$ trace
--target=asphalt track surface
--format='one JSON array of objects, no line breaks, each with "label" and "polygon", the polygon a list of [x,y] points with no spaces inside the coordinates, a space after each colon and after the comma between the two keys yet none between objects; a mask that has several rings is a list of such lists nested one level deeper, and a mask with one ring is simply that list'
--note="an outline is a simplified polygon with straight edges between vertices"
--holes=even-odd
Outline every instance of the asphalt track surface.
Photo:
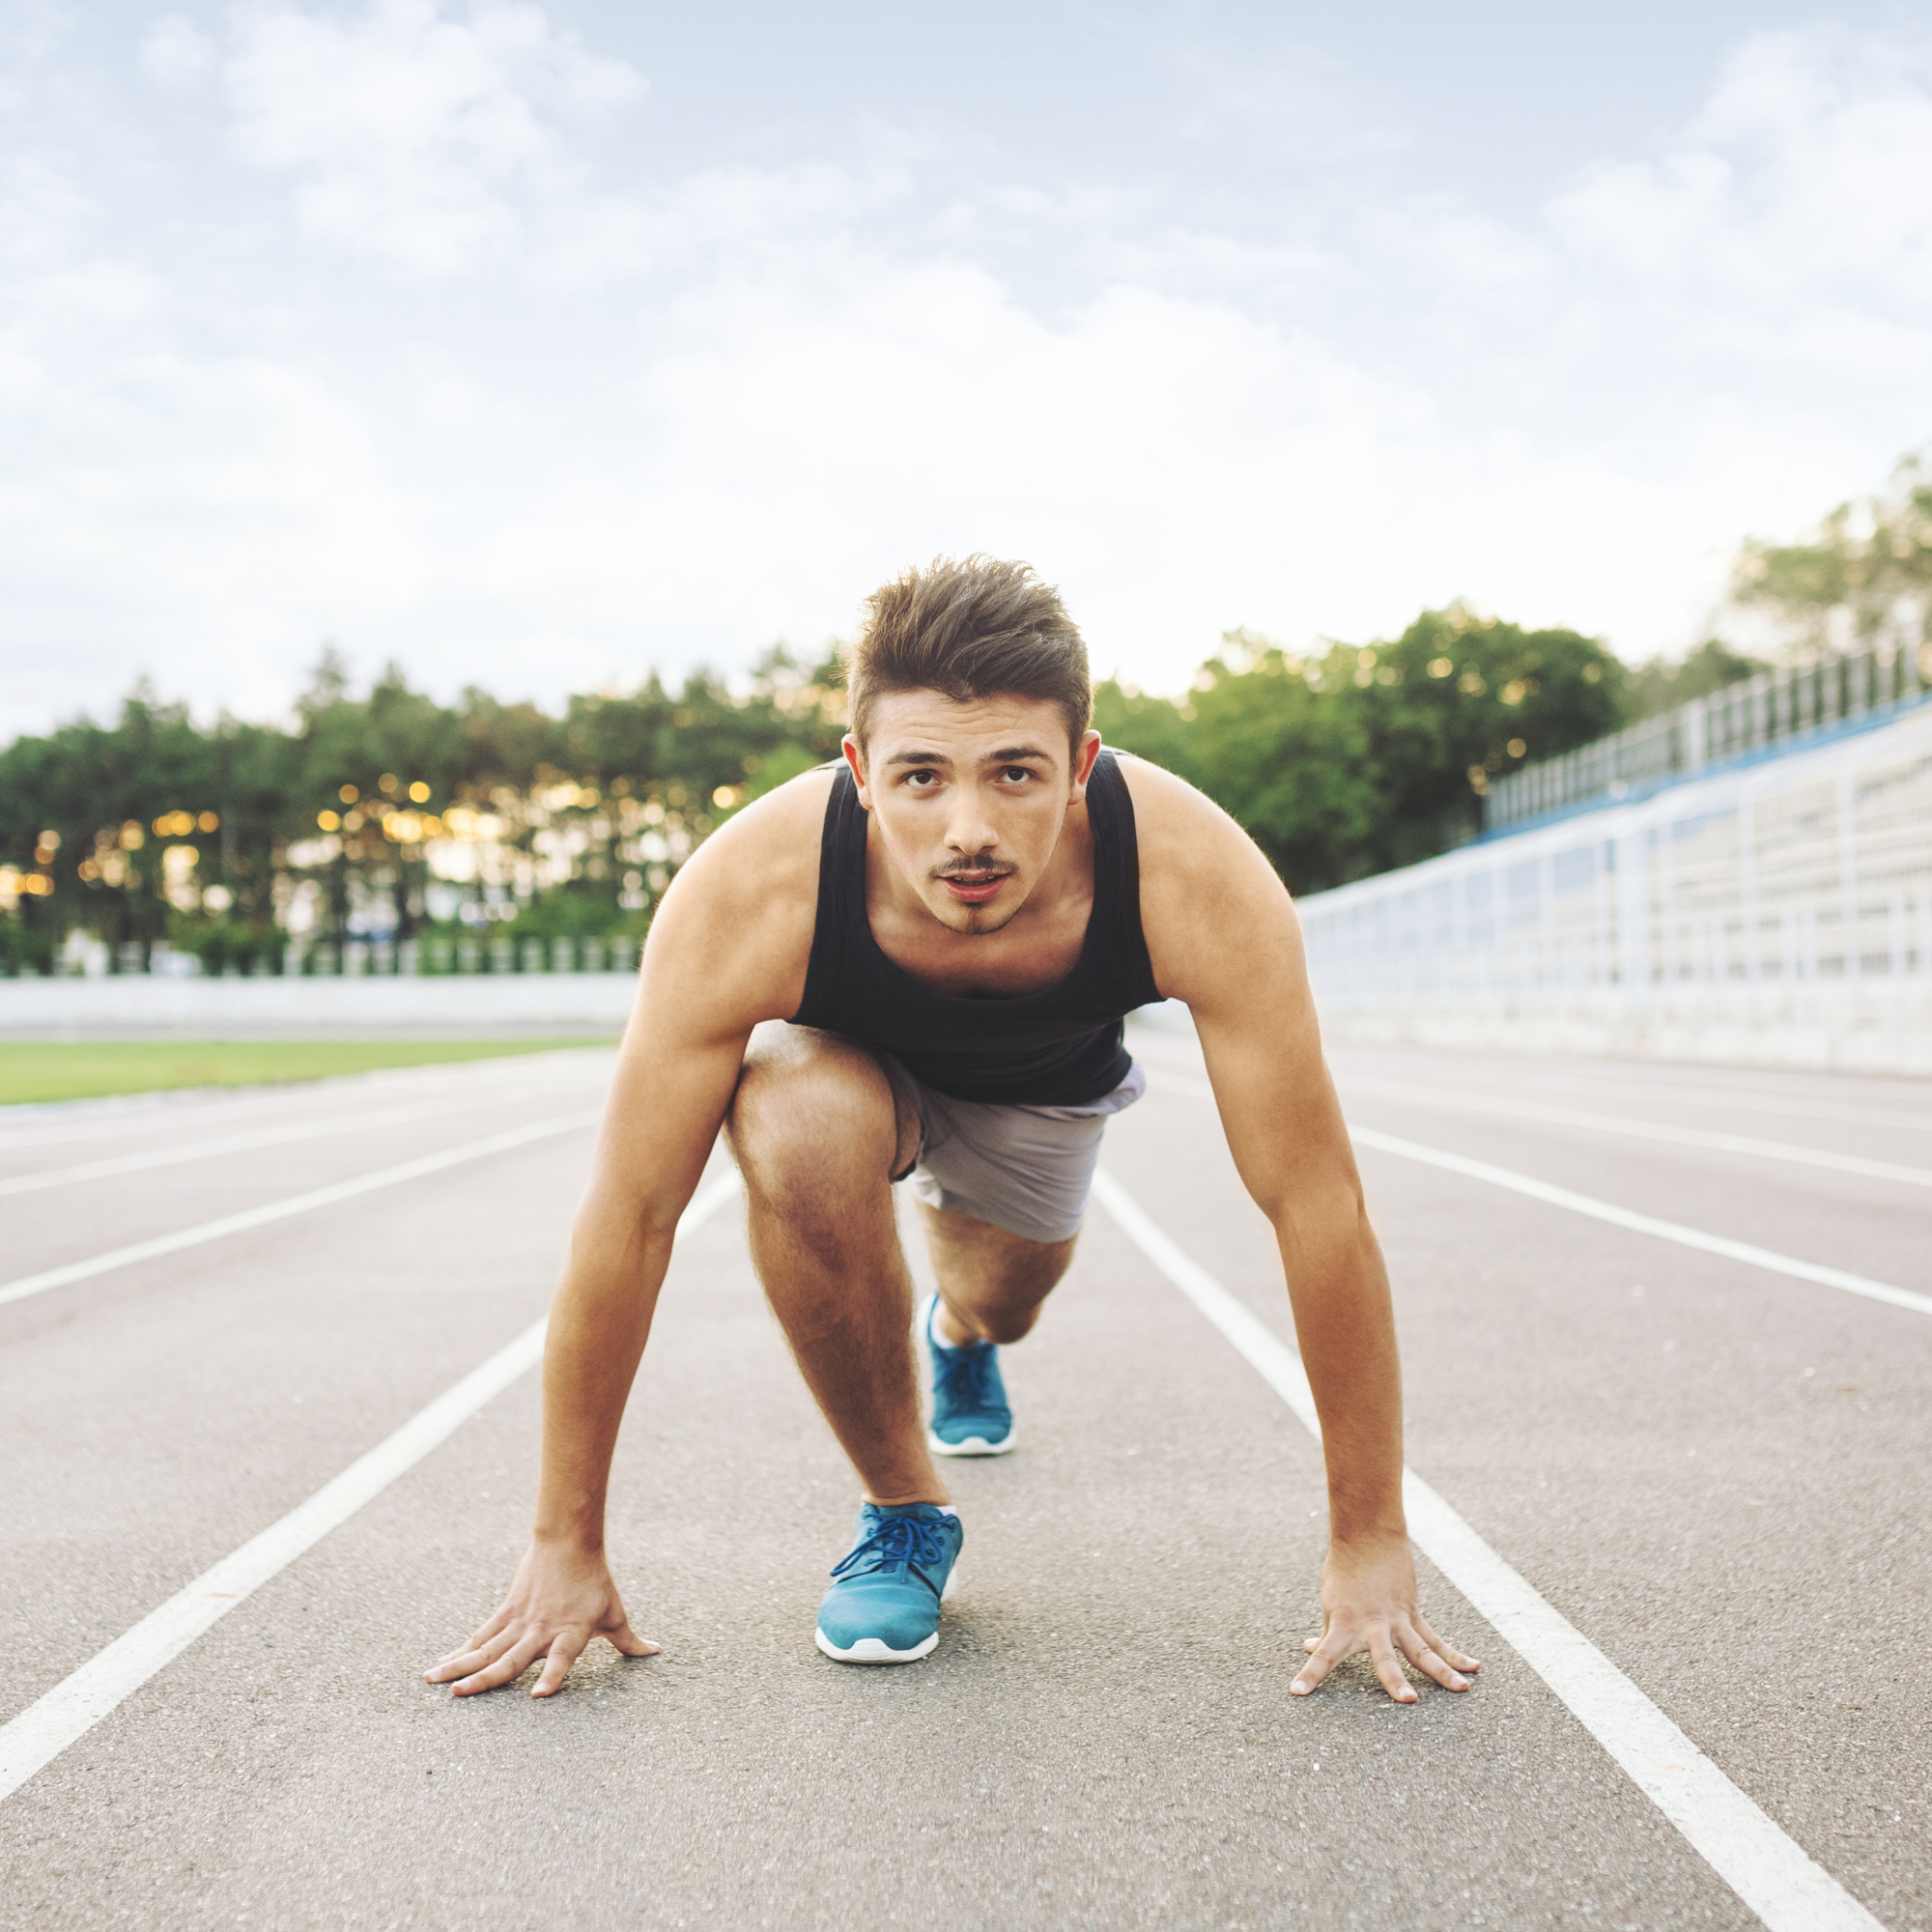
[{"label": "asphalt track surface", "polygon": [[[1428,1614],[1487,1664],[1476,1690],[1394,1707],[1358,1663],[1306,1700],[1286,1695],[1313,1629],[1324,1526],[1318,1446],[1281,1396],[1100,1207],[1037,1336],[1007,1356],[1022,1444],[1009,1459],[950,1465],[968,1538],[936,1654],[899,1670],[839,1667],[811,1647],[813,1608],[846,1537],[856,1491],[764,1311],[732,1199],[681,1240],[617,1458],[610,1543],[635,1625],[666,1648],[637,1662],[598,1646],[558,1699],[452,1698],[418,1674],[492,1610],[525,1542],[535,1451],[536,1377],[523,1373],[42,1763],[0,1801],[0,1918],[18,1927],[1752,1926],[1760,1918],[1559,1695],[1424,1559]],[[1398,1290],[1412,1469],[1838,1889],[1891,1932],[1932,1925],[1932,1540],[1926,1507],[1932,1315],[1711,1255],[1365,1143],[1361,1161]],[[6,1283],[400,1168],[405,1178],[0,1304],[0,1762],[109,1646],[347,1469],[541,1318],[584,1165],[610,1055],[585,1050],[260,1093],[0,1116]],[[1925,1083],[1355,1051],[1335,1056],[1351,1122],[1375,1134],[1912,1292],[1932,1293],[1932,1087]],[[1111,1125],[1105,1164],[1130,1206],[1277,1336],[1291,1333],[1268,1230],[1237,1185],[1189,1037],[1140,1026],[1150,1097]],[[1732,1148],[1736,1140],[1851,1159],[1851,1169]]]}]

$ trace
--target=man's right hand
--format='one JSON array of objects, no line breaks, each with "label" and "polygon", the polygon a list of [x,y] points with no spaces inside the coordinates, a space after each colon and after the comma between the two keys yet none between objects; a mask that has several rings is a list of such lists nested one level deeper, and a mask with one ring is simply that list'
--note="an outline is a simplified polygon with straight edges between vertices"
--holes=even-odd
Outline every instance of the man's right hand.
[{"label": "man's right hand", "polygon": [[560,1689],[572,1664],[595,1637],[603,1637],[626,1657],[656,1655],[660,1647],[633,1633],[604,1555],[533,1541],[519,1569],[503,1606],[462,1648],[442,1658],[424,1674],[429,1683],[453,1683],[454,1695],[467,1696],[513,1682],[541,1658],[545,1666],[531,1695],[545,1698]]}]

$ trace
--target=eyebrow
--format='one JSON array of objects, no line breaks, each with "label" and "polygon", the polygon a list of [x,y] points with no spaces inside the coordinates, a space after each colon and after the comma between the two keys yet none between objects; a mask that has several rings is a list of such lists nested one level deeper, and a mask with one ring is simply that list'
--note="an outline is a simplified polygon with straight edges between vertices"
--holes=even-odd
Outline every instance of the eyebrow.
[{"label": "eyebrow", "polygon": [[[987,754],[978,762],[982,765],[994,765],[1028,760],[1051,762],[1051,753],[1037,747],[1019,746],[1004,748]],[[951,766],[952,761],[943,753],[924,750],[910,750],[895,753],[884,761],[888,767]]]},{"label": "eyebrow", "polygon": [[[983,765],[1012,765],[1027,757],[1049,764],[1054,754],[1030,744],[1009,744],[997,752],[989,752],[979,761]],[[895,765],[944,765],[950,769],[953,761],[942,752],[895,752],[884,762],[891,767]]]}]

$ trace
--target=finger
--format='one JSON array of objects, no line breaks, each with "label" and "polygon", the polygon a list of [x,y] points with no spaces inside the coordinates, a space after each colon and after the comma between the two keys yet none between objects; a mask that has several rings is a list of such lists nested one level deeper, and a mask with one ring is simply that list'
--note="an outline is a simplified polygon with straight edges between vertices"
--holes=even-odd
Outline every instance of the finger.
[{"label": "finger", "polygon": [[1313,1653],[1319,1646],[1321,1639],[1317,1638],[1309,1638],[1304,1640],[1304,1650]]},{"label": "finger", "polygon": [[437,1662],[446,1662],[459,1656],[475,1653],[505,1629],[513,1621],[511,1612],[507,1605],[459,1647]]},{"label": "finger", "polygon": [[1418,1694],[1407,1679],[1385,1626],[1370,1641],[1370,1654],[1377,1675],[1391,1698],[1400,1703],[1417,1702]]},{"label": "finger", "polygon": [[1314,1647],[1308,1663],[1304,1665],[1289,1688],[1292,1695],[1306,1695],[1318,1687],[1340,1661],[1358,1646],[1343,1635],[1338,1626],[1333,1626]]},{"label": "finger", "polygon": [[570,1667],[587,1645],[590,1634],[573,1629],[561,1634],[552,1642],[542,1674],[529,1694],[539,1698],[551,1696],[562,1688]]},{"label": "finger", "polygon": [[467,1667],[473,1667],[473,1661],[483,1655],[488,1644],[502,1633],[511,1621],[508,1609],[501,1611],[462,1645],[440,1658],[424,1674],[429,1681],[440,1682]]},{"label": "finger", "polygon": [[1445,1689],[1462,1692],[1469,1688],[1469,1680],[1459,1672],[1412,1628],[1397,1628],[1396,1640],[1404,1654],[1414,1666]]},{"label": "finger", "polygon": [[1412,1620],[1415,1628],[1429,1646],[1457,1669],[1466,1672],[1479,1671],[1482,1667],[1479,1661],[1465,1655],[1439,1637],[1418,1613]]},{"label": "finger", "polygon": [[459,1681],[453,1686],[454,1695],[468,1696],[497,1688],[518,1678],[544,1649],[544,1638],[529,1634],[485,1667]]},{"label": "finger", "polygon": [[660,1654],[661,1646],[637,1634],[626,1620],[622,1620],[615,1630],[603,1630],[598,1633],[624,1656],[644,1657]]},{"label": "finger", "polygon": [[495,1661],[517,1641],[516,1633],[505,1630],[479,1647],[454,1655],[436,1665],[425,1675],[433,1682],[445,1682],[468,1675]]}]

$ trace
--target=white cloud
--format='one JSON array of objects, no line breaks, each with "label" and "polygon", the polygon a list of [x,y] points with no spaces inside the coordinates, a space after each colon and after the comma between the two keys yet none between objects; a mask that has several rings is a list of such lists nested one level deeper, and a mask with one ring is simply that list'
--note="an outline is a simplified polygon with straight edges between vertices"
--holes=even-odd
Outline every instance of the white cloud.
[{"label": "white cloud", "polygon": [[[1786,348],[1807,361],[1831,355],[1832,325],[1842,330],[1842,358],[1854,368],[1863,363],[1877,321],[1932,341],[1932,42],[1906,43],[1822,27],[1756,36],[1728,62],[1711,98],[1676,144],[1655,160],[1605,164],[1553,206],[1557,234],[1586,268],[1648,294],[1662,292],[1708,312],[1704,325],[1732,331],[1741,318],[1754,319],[1747,335],[1759,349]],[[1900,361],[1895,342],[1886,360]]]},{"label": "white cloud", "polygon": [[[1177,689],[1225,628],[1243,622],[1292,641],[1386,633],[1459,594],[1528,623],[1573,623],[1636,654],[1694,640],[1744,532],[1788,528],[1885,473],[1899,448],[1932,432],[1926,245],[1932,212],[1932,58],[1835,30],[1743,45],[1696,117],[1644,156],[1603,165],[1521,221],[1454,202],[1435,185],[1230,233],[1091,190],[1005,180],[973,198],[908,141],[661,179],[596,165],[601,129],[642,83],[557,31],[536,8],[384,0],[338,13],[275,6],[156,28],[146,64],[185,87],[214,73],[245,165],[169,192],[157,237],[57,141],[0,153],[0,225],[10,319],[0,341],[0,563],[12,646],[0,731],[114,699],[142,668],[203,701],[272,710],[328,635],[369,665],[392,654],[446,693],[471,681],[546,697],[700,658],[730,669],[780,635],[808,645],[847,625],[867,589],[911,558],[977,548],[1028,557],[1066,589],[1103,665]],[[1022,229],[1028,247],[1109,264],[1101,282],[1026,285],[1002,251]],[[290,183],[316,247],[270,215]]]},{"label": "white cloud", "polygon": [[313,231],[425,274],[439,274],[469,267],[520,233],[520,205],[533,192],[565,185],[573,171],[559,130],[630,102],[643,92],[642,78],[622,63],[587,53],[534,7],[480,0],[464,21],[445,17],[436,0],[372,0],[360,14],[345,19],[285,7],[238,14],[225,75],[240,149],[253,161],[298,175],[301,217]]},{"label": "white cloud", "polygon": [[168,14],[156,21],[142,40],[141,62],[146,71],[162,86],[174,89],[187,88],[213,71],[219,55],[214,41],[182,14]]}]

